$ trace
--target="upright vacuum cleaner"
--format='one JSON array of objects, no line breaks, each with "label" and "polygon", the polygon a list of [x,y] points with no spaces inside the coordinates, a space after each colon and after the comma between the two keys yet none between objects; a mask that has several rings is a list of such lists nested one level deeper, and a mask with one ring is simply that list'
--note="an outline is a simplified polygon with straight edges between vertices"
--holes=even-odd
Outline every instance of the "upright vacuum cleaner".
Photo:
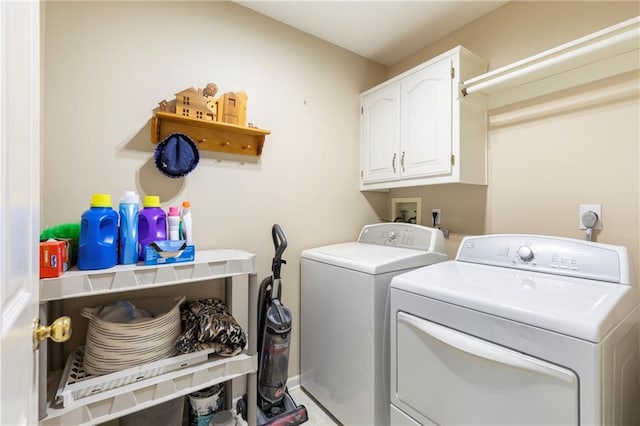
[{"label": "upright vacuum cleaner", "polygon": [[[272,228],[272,235],[275,251],[275,256],[272,262],[272,276],[265,278],[261,283],[259,291],[258,310],[258,366],[257,425],[282,426],[293,426],[301,424],[308,420],[308,414],[306,408],[302,405],[296,405],[287,389],[289,350],[292,321],[291,312],[280,302],[281,292],[281,279],[280,275],[281,267],[286,261],[281,258],[287,246],[287,240],[279,224],[274,224]],[[246,395],[237,402],[237,411],[247,420]]]}]

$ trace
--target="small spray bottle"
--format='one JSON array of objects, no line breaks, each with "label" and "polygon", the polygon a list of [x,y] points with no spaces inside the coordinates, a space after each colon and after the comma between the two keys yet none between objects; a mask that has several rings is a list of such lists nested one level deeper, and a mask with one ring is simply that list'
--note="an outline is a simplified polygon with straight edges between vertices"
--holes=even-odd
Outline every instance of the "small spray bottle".
[{"label": "small spray bottle", "polygon": [[184,201],[182,204],[183,207],[182,212],[182,227],[183,237],[186,241],[187,245],[193,245],[192,224],[192,219],[190,209],[191,206],[189,201]]}]

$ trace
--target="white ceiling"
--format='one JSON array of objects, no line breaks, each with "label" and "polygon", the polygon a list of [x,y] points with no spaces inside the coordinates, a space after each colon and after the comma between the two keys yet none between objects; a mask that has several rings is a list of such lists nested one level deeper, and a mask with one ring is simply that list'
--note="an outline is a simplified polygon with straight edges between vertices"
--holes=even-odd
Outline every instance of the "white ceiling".
[{"label": "white ceiling", "polygon": [[298,1],[235,1],[239,4],[312,35],[385,65],[391,65],[426,47],[435,41],[503,5],[509,1],[491,1],[477,0],[455,1],[349,1],[302,0]]}]

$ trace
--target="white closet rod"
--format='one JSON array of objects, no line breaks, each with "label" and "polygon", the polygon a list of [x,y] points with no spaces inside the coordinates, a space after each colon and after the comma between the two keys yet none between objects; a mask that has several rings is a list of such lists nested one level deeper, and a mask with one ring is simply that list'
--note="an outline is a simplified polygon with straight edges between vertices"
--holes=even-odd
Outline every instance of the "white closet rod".
[{"label": "white closet rod", "polygon": [[[572,60],[603,50],[609,47],[624,43],[635,39],[636,41],[640,39],[640,28],[636,27],[628,31],[594,42],[589,42],[580,47],[552,56],[539,62],[535,62],[530,65],[525,65],[521,68],[510,71],[505,70],[503,74],[492,77],[487,76],[487,80],[474,83],[473,80],[480,80],[481,77],[471,80],[467,85],[463,84],[462,92],[464,96],[491,88],[499,85],[537,72],[560,64],[567,63]],[[498,74],[501,71],[497,70],[492,73]]]},{"label": "white closet rod", "polygon": [[640,87],[638,87],[636,79],[631,81],[627,81],[614,85],[609,85],[604,89],[598,89],[586,94],[567,96],[548,103],[533,106],[489,116],[489,128],[494,129],[530,120],[534,120],[571,111],[575,111],[579,109],[592,107],[622,100],[636,97],[640,95]]}]

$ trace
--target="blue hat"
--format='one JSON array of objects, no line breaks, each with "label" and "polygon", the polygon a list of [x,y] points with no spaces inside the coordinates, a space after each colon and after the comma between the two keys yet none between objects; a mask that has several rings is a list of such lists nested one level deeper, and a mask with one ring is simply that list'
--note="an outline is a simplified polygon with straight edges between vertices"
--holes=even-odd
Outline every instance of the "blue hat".
[{"label": "blue hat", "polygon": [[159,143],[155,151],[155,163],[157,168],[165,175],[171,178],[176,178],[183,177],[195,169],[199,161],[199,152],[195,143],[189,136],[181,133],[172,133]]}]

